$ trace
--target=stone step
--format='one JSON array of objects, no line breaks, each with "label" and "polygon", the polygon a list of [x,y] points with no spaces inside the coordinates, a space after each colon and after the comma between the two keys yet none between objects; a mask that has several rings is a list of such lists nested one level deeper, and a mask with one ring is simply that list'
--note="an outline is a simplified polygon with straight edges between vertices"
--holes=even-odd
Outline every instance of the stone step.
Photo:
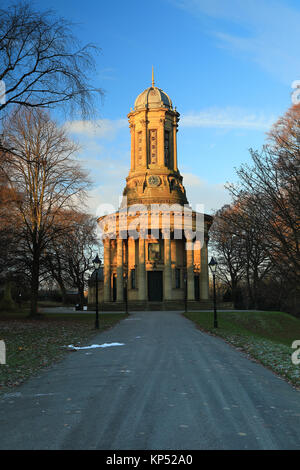
[{"label": "stone step", "polygon": [[[135,301],[128,301],[128,311],[156,311],[185,310],[185,302],[178,300],[174,301],[153,302]],[[201,300],[199,301],[187,301],[187,311],[196,311],[213,310],[213,300]],[[125,302],[105,302],[104,304],[100,302],[99,305],[99,312],[104,311],[125,311],[126,307]],[[217,305],[217,309],[228,310],[234,310],[234,306],[232,302],[218,302]],[[95,305],[90,303],[89,310],[95,310]]]}]

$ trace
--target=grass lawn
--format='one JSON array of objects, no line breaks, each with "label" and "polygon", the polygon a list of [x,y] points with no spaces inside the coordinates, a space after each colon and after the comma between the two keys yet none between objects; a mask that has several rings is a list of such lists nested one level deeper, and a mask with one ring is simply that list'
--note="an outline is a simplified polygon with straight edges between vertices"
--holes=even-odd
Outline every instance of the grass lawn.
[{"label": "grass lawn", "polygon": [[294,340],[300,340],[300,320],[288,314],[280,312],[218,312],[218,328],[213,328],[213,312],[189,312],[184,315],[195,323],[199,328],[212,334],[219,336],[248,354],[251,357],[269,368],[282,377],[298,387],[300,387],[300,364],[296,365],[292,363],[291,356],[295,349],[290,348]]},{"label": "grass lawn", "polygon": [[0,365],[0,393],[8,390],[13,387],[17,386],[41,369],[46,367],[59,360],[69,353],[67,349],[62,347],[70,344],[77,345],[83,345],[88,341],[97,333],[113,326],[127,315],[123,314],[107,314],[100,316],[100,326],[99,330],[95,330],[95,314],[86,313],[82,314],[43,314],[39,319],[29,319],[27,311],[20,311],[17,313],[0,313],[0,339],[4,340],[6,345],[6,365]]}]

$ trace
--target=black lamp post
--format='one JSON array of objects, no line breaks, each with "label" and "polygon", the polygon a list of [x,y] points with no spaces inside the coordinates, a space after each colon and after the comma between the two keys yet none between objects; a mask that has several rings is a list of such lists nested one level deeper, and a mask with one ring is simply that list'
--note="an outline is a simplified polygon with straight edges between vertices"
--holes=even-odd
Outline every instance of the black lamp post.
[{"label": "black lamp post", "polygon": [[215,276],[218,264],[216,260],[212,257],[208,265],[211,271],[213,278],[213,284],[214,302],[214,328],[218,328],[217,314],[216,303],[216,295]]},{"label": "black lamp post", "polygon": [[98,329],[99,329],[99,324],[98,305],[98,271],[101,265],[101,260],[97,254],[93,262],[95,270],[96,291],[96,311],[95,328]]},{"label": "black lamp post", "polygon": [[124,313],[128,314],[128,277],[127,272],[125,272],[123,273],[124,285],[124,290],[125,304],[126,312]]}]

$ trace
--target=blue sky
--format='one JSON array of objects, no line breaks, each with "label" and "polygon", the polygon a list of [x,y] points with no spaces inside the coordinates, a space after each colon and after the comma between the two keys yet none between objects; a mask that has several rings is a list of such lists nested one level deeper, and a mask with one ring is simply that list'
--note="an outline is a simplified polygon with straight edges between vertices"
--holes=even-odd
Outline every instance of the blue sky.
[{"label": "blue sky", "polygon": [[137,95],[151,84],[151,67],[154,66],[156,85],[166,91],[181,114],[178,136],[178,152],[179,164],[190,204],[205,203],[205,212],[210,213],[230,200],[223,183],[236,180],[234,169],[249,160],[249,148],[260,148],[272,123],[291,106],[291,83],[300,78],[300,56],[298,50],[300,39],[300,6],[298,1],[248,0],[152,0],[148,2],[140,0],[84,0],[38,0],[34,5],[43,9],[53,8],[60,15],[76,23],[75,34],[84,43],[93,42],[103,49],[98,57],[93,83],[105,89],[105,99],[99,106],[96,123],[69,122],[69,129],[82,146],[80,157],[89,169],[95,182],[90,199],[90,210],[95,212],[100,203],[107,202],[116,204],[124,186],[130,163],[130,135],[126,117]]}]

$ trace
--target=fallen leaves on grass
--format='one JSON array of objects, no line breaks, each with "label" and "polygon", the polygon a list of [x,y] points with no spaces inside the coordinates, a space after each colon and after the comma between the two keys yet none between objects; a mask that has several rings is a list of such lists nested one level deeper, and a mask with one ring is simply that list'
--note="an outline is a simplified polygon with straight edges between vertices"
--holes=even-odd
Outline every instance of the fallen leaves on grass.
[{"label": "fallen leaves on grass", "polygon": [[[91,317],[83,320],[78,320],[71,317],[67,319],[60,319],[44,318],[31,320],[31,319],[0,319],[0,337],[5,341],[6,347],[6,359],[7,365],[0,365],[0,392],[4,392],[8,388],[20,385],[23,382],[38,371],[43,369],[60,359],[66,354],[66,348],[61,347],[66,344],[83,344],[96,334],[94,327],[94,321]],[[112,316],[109,315],[102,319],[101,327],[100,331],[109,328],[119,321],[123,316],[116,315]]]}]

